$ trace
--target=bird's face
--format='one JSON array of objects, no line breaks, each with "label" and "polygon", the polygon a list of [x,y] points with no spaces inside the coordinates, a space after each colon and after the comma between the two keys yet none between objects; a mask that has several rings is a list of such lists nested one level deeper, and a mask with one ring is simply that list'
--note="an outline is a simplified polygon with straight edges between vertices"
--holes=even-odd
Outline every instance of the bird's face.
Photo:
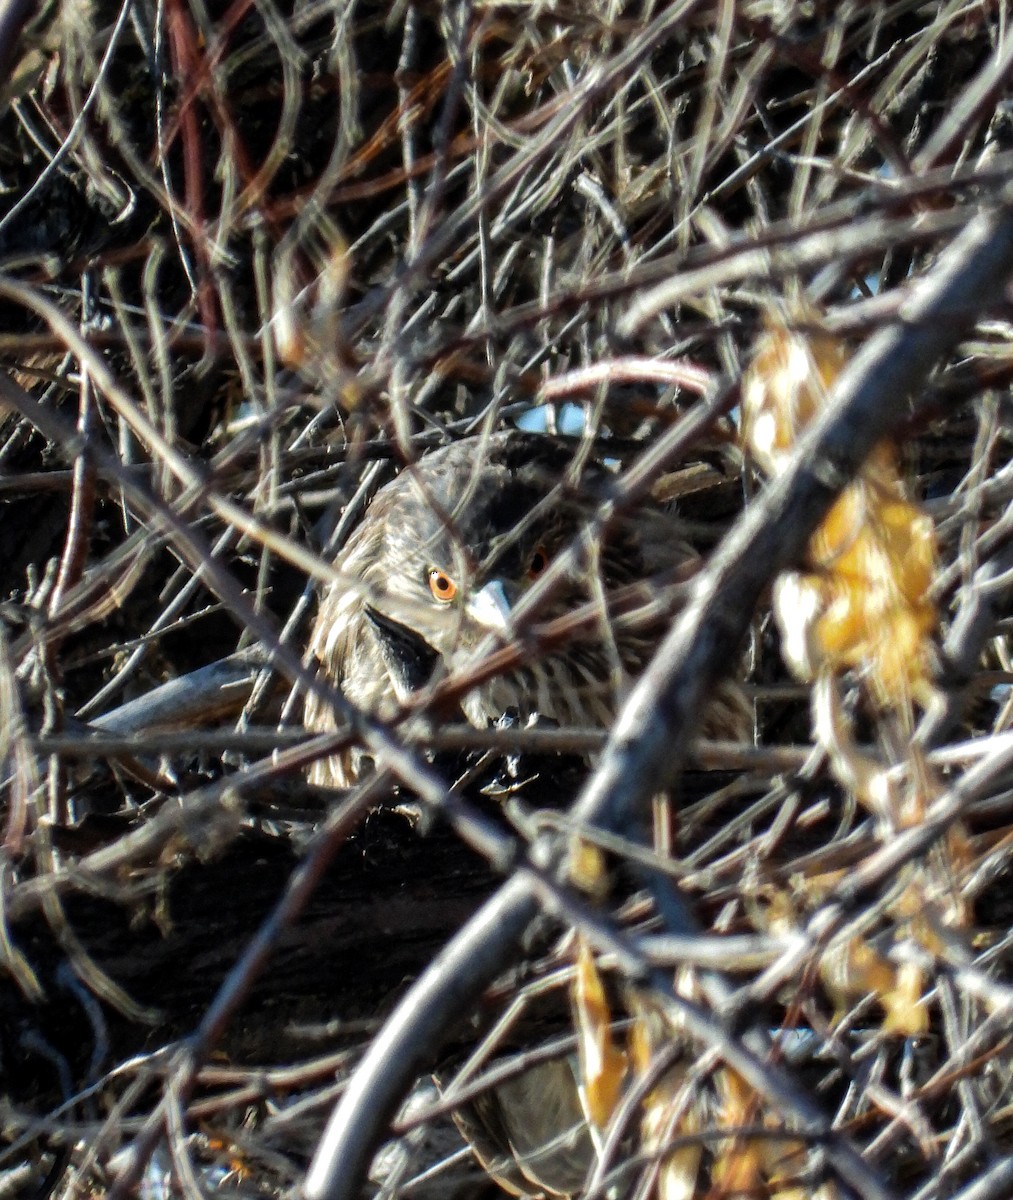
[{"label": "bird's face", "polygon": [[[478,648],[510,634],[513,611],[580,527],[578,506],[558,488],[560,473],[549,471],[532,449],[533,439],[520,439],[530,457],[516,461],[496,453],[501,447],[495,438],[489,458],[461,456],[460,445],[428,457],[417,473],[405,473],[374,500],[364,538],[361,576],[365,589],[363,611],[399,700],[427,682],[435,666],[458,672],[474,662]],[[482,685],[464,700],[465,714],[478,726],[512,708],[573,721],[578,714],[561,709],[559,687],[563,678],[551,669],[539,688],[538,671],[530,666]],[[537,611],[541,622],[570,611],[589,598],[586,582],[565,580]],[[359,559],[358,547],[350,547],[348,562]],[[552,442],[535,450],[560,452]]]},{"label": "bird's face", "polygon": [[[368,572],[363,581],[371,586],[366,599],[368,615],[394,621],[413,631],[450,667],[462,663],[491,634],[508,635],[514,610],[563,546],[563,528],[547,516],[525,529],[521,522],[527,497],[516,495],[518,527],[495,533],[484,512],[474,510],[445,522],[442,512],[418,513],[415,521],[391,521],[385,528],[385,547],[380,557],[387,569]],[[560,598],[554,598],[553,609],[560,609]]]},{"label": "bird's face", "polygon": [[[408,696],[442,674],[466,672],[480,649],[510,635],[512,613],[566,545],[578,536],[595,504],[583,490],[564,483],[573,450],[549,438],[514,433],[465,440],[428,455],[379,491],[336,565],[348,583],[333,586],[324,596],[311,645],[324,670],[354,704],[380,715],[391,715]],[[481,728],[511,709],[585,727],[606,725],[614,710],[624,656],[595,629],[525,658],[521,665],[472,689],[461,703],[468,721]],[[553,584],[534,618],[545,623],[638,576],[641,568],[630,545],[599,547],[596,562]],[[308,727],[331,728],[329,715],[310,696],[305,713]]]}]

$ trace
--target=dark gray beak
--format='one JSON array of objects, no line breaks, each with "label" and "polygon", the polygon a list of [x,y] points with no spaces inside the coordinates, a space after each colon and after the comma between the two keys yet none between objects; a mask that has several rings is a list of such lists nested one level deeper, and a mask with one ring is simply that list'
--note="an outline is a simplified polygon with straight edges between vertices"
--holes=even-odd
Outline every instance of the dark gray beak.
[{"label": "dark gray beak", "polygon": [[438,653],[419,635],[402,624],[367,604],[365,608],[366,615],[371,623],[384,663],[399,696],[404,699],[411,693],[422,688],[430,681],[439,657]]}]

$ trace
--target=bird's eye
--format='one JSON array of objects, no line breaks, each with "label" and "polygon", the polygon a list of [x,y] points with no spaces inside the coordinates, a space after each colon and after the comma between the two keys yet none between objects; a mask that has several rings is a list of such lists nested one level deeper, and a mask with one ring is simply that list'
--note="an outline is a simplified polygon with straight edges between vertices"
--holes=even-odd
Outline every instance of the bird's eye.
[{"label": "bird's eye", "polygon": [[448,603],[454,599],[457,593],[457,584],[444,572],[437,568],[431,568],[428,574],[429,586],[434,598],[441,602]]},{"label": "bird's eye", "polygon": [[542,574],[548,565],[549,559],[548,554],[544,546],[539,546],[534,552],[531,557],[526,574],[529,580],[535,580]]}]

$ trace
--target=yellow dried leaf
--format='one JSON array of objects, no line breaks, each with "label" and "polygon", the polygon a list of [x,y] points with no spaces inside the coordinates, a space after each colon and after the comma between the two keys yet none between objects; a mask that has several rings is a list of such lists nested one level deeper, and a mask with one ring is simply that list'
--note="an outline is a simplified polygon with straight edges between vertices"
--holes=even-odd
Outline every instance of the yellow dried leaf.
[{"label": "yellow dried leaf", "polygon": [[[715,1185],[721,1191],[735,1194],[752,1192],[760,1187],[764,1172],[764,1160],[759,1141],[734,1137],[717,1144],[712,1175]],[[721,1105],[717,1121],[718,1127],[732,1129],[754,1123],[758,1107],[756,1092],[736,1073],[727,1067],[715,1072],[715,1080],[721,1099]]]},{"label": "yellow dried leaf", "polygon": [[752,1119],[756,1105],[756,1093],[736,1071],[726,1067],[715,1073],[715,1079],[721,1099],[719,1122],[722,1126],[732,1127],[745,1124]]},{"label": "yellow dried leaf", "polygon": [[[683,1068],[676,1066],[664,1074],[642,1101],[641,1140],[643,1150],[649,1154],[660,1152],[673,1136],[685,1137],[699,1131],[698,1114],[686,1102],[684,1091],[685,1078]],[[635,1076],[641,1077],[652,1069],[655,1054],[667,1044],[673,1032],[660,1012],[652,1009],[636,992],[628,998],[633,1017],[628,1032],[628,1061]],[[659,1167],[657,1179],[657,1200],[690,1200],[697,1195],[697,1185],[703,1150],[702,1143],[692,1142],[674,1149],[664,1156]]]},{"label": "yellow dried leaf", "polygon": [[819,335],[807,338],[783,328],[770,330],[761,338],[751,365],[742,382],[743,440],[759,464],[772,475],[782,470],[799,435],[823,405],[827,394],[845,362],[843,347],[835,339]]},{"label": "yellow dried leaf", "polygon": [[810,543],[810,556],[814,565],[827,568],[839,565],[838,560],[852,547],[864,528],[868,512],[863,488],[852,485],[845,489],[831,507]]},{"label": "yellow dried leaf", "polygon": [[756,1142],[734,1139],[727,1143],[723,1143],[716,1153],[712,1174],[714,1184],[719,1194],[750,1195],[759,1193],[763,1175],[763,1159]]},{"label": "yellow dried leaf", "polygon": [[824,610],[815,623],[813,638],[820,660],[841,666],[853,666],[868,653],[869,641],[868,609],[865,584],[836,576],[821,581],[821,597]]},{"label": "yellow dried leaf", "polygon": [[582,838],[576,837],[571,841],[568,867],[570,881],[577,887],[586,893],[593,895],[599,895],[607,884],[607,873],[604,855],[598,847]]},{"label": "yellow dried leaf", "polygon": [[697,1185],[703,1150],[702,1144],[691,1143],[680,1147],[666,1156],[659,1170],[657,1184],[658,1200],[692,1200],[697,1194]]},{"label": "yellow dried leaf", "polygon": [[820,976],[837,1009],[842,1012],[849,1008],[854,999],[871,995],[885,1005],[884,997],[890,994],[895,984],[895,970],[892,964],[861,937],[854,937],[843,946],[835,947],[824,956],[820,965]]},{"label": "yellow dried leaf", "polygon": [[[820,532],[823,573],[788,573],[774,588],[774,608],[783,637],[785,658],[799,678],[811,679],[820,668],[865,668],[876,700],[883,706],[898,705],[922,693],[928,684],[930,665],[928,638],[936,624],[936,609],[924,598],[931,581],[934,562],[934,546],[931,528],[913,506],[892,502],[885,511],[886,522],[879,521],[880,510],[873,510],[877,519],[859,530],[854,528],[855,511],[848,503],[837,509],[829,528]],[[876,530],[886,530],[893,541],[890,546],[877,539]],[[901,534],[898,523],[903,517],[906,532]]]},{"label": "yellow dried leaf", "polygon": [[642,1077],[648,1070],[652,1061],[653,1047],[653,1040],[649,1024],[645,1014],[641,1012],[634,1015],[627,1032],[628,1060],[636,1077]]},{"label": "yellow dried leaf", "polygon": [[929,665],[924,637],[928,630],[918,615],[910,611],[895,611],[886,615],[873,651],[869,655],[871,662],[870,677],[874,694],[882,706],[897,705],[908,698],[914,698],[923,692],[928,680]]},{"label": "yellow dried leaf", "polygon": [[912,603],[923,603],[931,586],[936,564],[936,543],[934,526],[930,518],[909,502],[896,500],[879,506],[875,514],[883,549],[892,567],[893,577],[902,596]]},{"label": "yellow dried leaf", "polygon": [[903,962],[897,967],[893,987],[880,998],[886,1012],[883,1027],[885,1032],[911,1037],[926,1034],[929,1026],[929,1010],[923,998],[924,980],[921,967],[911,962]]},{"label": "yellow dried leaf", "polygon": [[577,1035],[582,1087],[588,1118],[597,1128],[605,1128],[614,1111],[620,1096],[627,1069],[627,1056],[615,1043],[612,1032],[612,1015],[593,953],[582,937],[579,941],[576,974],[572,990],[572,1001]]},{"label": "yellow dried leaf", "polygon": [[[903,709],[929,689],[929,637],[936,624],[936,611],[928,598],[936,562],[935,534],[931,519],[905,497],[894,447],[885,440],[874,448],[857,479],[842,492],[809,542],[809,571],[788,573],[775,584],[774,603],[788,665],[801,679],[810,680],[821,670],[862,669],[878,704]],[[846,358],[841,344],[825,336],[803,337],[783,329],[764,334],[743,383],[743,438],[755,458],[771,475],[783,471],[797,437],[820,409]]]}]

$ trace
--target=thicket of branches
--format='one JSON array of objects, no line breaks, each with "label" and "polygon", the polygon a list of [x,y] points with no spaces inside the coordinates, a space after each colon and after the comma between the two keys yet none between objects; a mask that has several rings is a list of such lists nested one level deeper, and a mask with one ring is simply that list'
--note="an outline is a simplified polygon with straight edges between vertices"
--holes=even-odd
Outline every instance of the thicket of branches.
[{"label": "thicket of branches", "polygon": [[[399,1194],[472,1194],[482,1173],[465,1157],[418,1186],[409,1181],[453,1152],[447,1114],[427,1115],[418,1081],[436,1069],[445,1085],[512,997],[549,990],[560,1019],[505,1039],[467,1067],[474,1091],[496,1056],[579,1034],[600,1036],[621,1057],[629,1027],[641,1036],[600,1137],[594,1194],[999,1197],[1013,1188],[1009,890],[1011,726],[1010,292],[1013,269],[1013,44],[1003,3],[934,2],[374,3],[369,0],[52,0],[0,8],[0,353],[0,553],[6,566],[0,642],[4,787],[0,1012],[0,1186],[68,1196],[142,1184],[148,1194],[275,1193],[301,1186],[315,1151],[314,1195],[357,1195],[391,1114],[415,1089],[415,1123],[373,1173]],[[378,485],[407,461],[450,439],[535,418],[616,464],[615,504],[665,504],[705,557],[696,588],[622,716],[623,735],[397,727],[410,752],[384,794],[321,795],[301,782],[321,743],[300,730],[305,641],[330,562]],[[769,600],[775,579],[807,562],[810,586],[895,593],[909,543],[875,545],[882,577],[837,577],[846,554],[809,540],[854,477],[932,532],[910,686],[895,704],[876,693],[869,639],[825,627],[815,687],[786,668]],[[756,352],[773,339],[833,357],[825,409],[767,477],[739,439],[744,388],[777,389]],[[694,741],[705,695],[736,673],[756,714],[749,745]],[[577,929],[609,985],[610,1011],[569,1013]],[[553,817],[505,822],[483,783],[539,777],[516,801]],[[332,1143],[316,1151],[329,1111],[364,1054],[367,1068]],[[427,840],[381,804],[411,794],[438,811]],[[575,830],[603,850],[586,879],[566,856]],[[407,984],[451,938],[452,952],[415,992]],[[397,1030],[378,1059],[376,1034],[399,1000]],[[892,600],[868,618],[894,638]],[[891,482],[868,480],[887,454]]]}]

